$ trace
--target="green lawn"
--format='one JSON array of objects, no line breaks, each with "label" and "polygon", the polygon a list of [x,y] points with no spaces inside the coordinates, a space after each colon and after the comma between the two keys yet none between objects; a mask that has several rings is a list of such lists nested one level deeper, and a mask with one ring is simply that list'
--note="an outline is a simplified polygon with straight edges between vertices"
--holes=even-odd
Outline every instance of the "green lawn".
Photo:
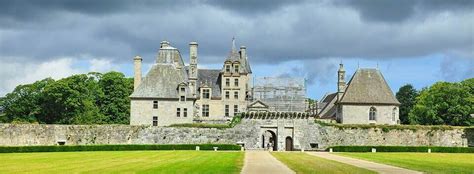
[{"label": "green lawn", "polygon": [[349,173],[356,174],[376,173],[376,172],[338,162],[321,158],[304,153],[296,152],[292,153],[284,152],[275,152],[271,154],[282,162],[286,164],[289,168],[293,170],[297,173],[321,173],[328,174]]},{"label": "green lawn", "polygon": [[244,153],[240,152],[187,151],[98,151],[94,152],[64,152],[42,153],[10,153],[0,154],[0,173],[240,173],[243,166],[243,161]]},{"label": "green lawn", "polygon": [[357,158],[401,167],[429,173],[465,173],[474,174],[474,154],[458,153],[333,153],[339,155]]}]

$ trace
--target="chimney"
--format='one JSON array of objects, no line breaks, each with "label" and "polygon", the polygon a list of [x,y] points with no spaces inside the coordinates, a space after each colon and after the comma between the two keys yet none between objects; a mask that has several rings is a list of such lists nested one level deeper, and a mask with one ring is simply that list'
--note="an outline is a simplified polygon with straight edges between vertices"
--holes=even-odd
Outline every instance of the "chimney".
[{"label": "chimney", "polygon": [[135,56],[134,59],[134,90],[140,85],[142,78],[142,74],[141,76],[142,70],[141,71],[142,58],[139,56]]},{"label": "chimney", "polygon": [[242,59],[246,59],[247,56],[246,51],[246,47],[245,46],[241,46],[240,49],[241,60]]},{"label": "chimney", "polygon": [[197,64],[197,55],[198,43],[196,42],[191,42],[189,43],[190,47],[190,64]]}]

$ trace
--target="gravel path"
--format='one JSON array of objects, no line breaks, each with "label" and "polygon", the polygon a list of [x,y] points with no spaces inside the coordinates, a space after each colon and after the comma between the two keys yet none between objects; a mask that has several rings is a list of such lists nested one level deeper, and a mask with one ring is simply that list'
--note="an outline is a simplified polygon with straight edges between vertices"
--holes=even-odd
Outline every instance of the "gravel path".
[{"label": "gravel path", "polygon": [[290,169],[285,165],[272,156],[268,151],[246,151],[245,154],[244,166],[241,172],[243,174],[262,174],[266,173],[277,174],[291,174],[296,173]]},{"label": "gravel path", "polygon": [[422,172],[411,170],[393,166],[377,163],[358,159],[347,157],[336,155],[326,152],[307,152],[308,154],[323,158],[340,162],[359,167],[378,172],[378,173],[385,174],[421,174]]}]

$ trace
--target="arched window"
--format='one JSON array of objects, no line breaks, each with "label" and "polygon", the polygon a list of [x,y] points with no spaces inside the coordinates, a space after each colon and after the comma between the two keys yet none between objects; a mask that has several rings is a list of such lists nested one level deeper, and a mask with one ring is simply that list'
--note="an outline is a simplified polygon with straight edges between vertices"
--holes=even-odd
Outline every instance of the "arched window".
[{"label": "arched window", "polygon": [[375,121],[376,119],[376,117],[377,111],[375,107],[371,107],[369,113],[369,121]]},{"label": "arched window", "polygon": [[397,107],[393,108],[392,115],[392,121],[396,121],[396,116],[397,108],[395,108]]}]

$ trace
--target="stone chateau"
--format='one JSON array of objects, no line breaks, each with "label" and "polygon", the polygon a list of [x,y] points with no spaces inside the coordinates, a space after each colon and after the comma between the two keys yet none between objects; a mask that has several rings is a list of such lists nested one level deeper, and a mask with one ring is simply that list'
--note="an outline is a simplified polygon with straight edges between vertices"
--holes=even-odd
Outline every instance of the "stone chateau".
[{"label": "stone chateau", "polygon": [[[198,42],[190,42],[189,66],[185,64],[178,49],[174,47],[167,41],[162,41],[155,61],[148,73],[142,78],[142,58],[137,55],[134,59],[134,91],[131,96],[131,114],[130,125],[168,126],[166,125],[199,122],[216,122],[221,123],[231,120],[233,116],[241,112],[307,112],[308,110],[306,102],[306,88],[303,79],[290,84],[287,79],[276,79],[280,82],[287,81],[286,86],[282,86],[270,88],[275,84],[274,80],[262,83],[269,86],[253,86],[252,71],[245,46],[241,46],[238,51],[233,40],[231,49],[225,58],[221,69],[198,69]],[[398,108],[400,104],[389,87],[381,72],[377,69],[357,69],[347,84],[345,80],[345,71],[342,63],[338,71],[337,92],[327,94],[317,104],[317,116],[324,119],[330,119],[345,124],[399,124]],[[255,91],[259,91],[257,97],[253,97]],[[264,99],[270,94],[269,100]],[[285,91],[278,88],[285,88]]]}]

